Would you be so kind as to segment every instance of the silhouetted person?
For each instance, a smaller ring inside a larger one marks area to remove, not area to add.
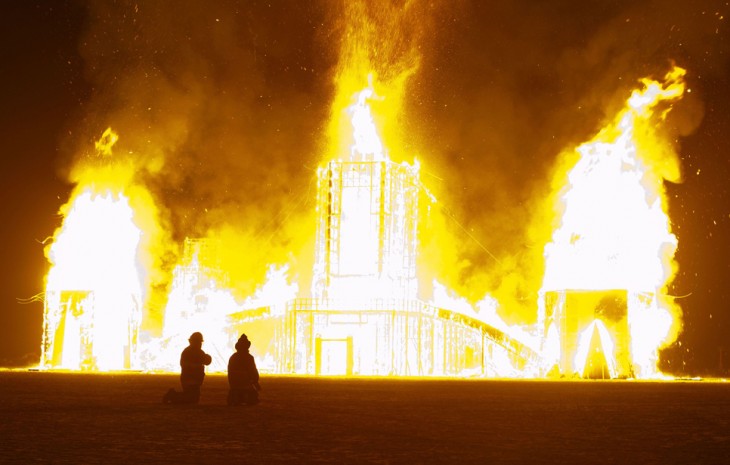
[[[254,358],[249,352],[251,344],[246,335],[242,334],[235,346],[236,352],[230,357],[228,365],[228,370],[229,392],[227,401],[229,405],[239,405],[243,403],[250,405],[258,404],[258,391],[261,389],[259,383],[259,373],[256,366]]]
[[[202,350],[203,337],[200,332],[194,332],[189,339],[189,346],[185,348],[181,354],[180,362],[181,368],[181,374],[180,379],[182,387],[182,392],[178,392],[173,389],[169,390],[163,399],[163,403],[186,404],[198,404],[200,397],[200,388],[203,382],[205,375],[204,365],[210,365],[212,358]]]

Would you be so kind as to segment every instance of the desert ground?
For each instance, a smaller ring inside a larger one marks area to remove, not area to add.
[[[358,378],[353,379],[263,376],[260,405],[232,407],[226,406],[227,380],[223,374],[208,374],[199,406],[164,405],[160,400],[167,389],[178,386],[177,375],[132,373],[92,374],[0,370],[0,463],[519,463],[626,463],[680,463],[685,464],[730,463],[730,383],[702,381],[645,382],[629,381],[537,381]]]

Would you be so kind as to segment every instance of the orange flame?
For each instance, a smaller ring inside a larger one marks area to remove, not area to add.
[[[546,264],[542,291],[563,290],[600,290],[623,289],[629,291],[628,314],[634,370],[637,377],[657,376],[656,364],[658,347],[669,342],[673,307],[662,302],[662,293],[676,270],[672,259],[678,243],[671,229],[664,198],[662,173],[657,173],[655,159],[664,146],[653,125],[666,116],[670,106],[660,110],[660,103],[677,100],[684,93],[683,68],[675,67],[666,75],[663,83],[647,79],[642,80],[643,88],[635,90],[615,120],[600,131],[594,139],[576,148],[578,160],[567,175],[568,183],[561,196],[561,222],[545,249]],[[640,303],[638,295],[653,295]],[[605,356],[611,353],[604,347]]]
[[[143,309],[149,296],[150,283],[158,279],[159,260],[152,249],[161,245],[165,236],[158,221],[157,211],[148,190],[133,182],[134,168],[123,160],[111,160],[112,149],[119,137],[108,127],[95,145],[99,159],[76,166],[72,174],[77,184],[68,202],[59,210],[65,219],[45,252],[51,266],[46,277],[46,307],[44,313],[44,331],[41,364],[44,368],[96,369],[101,370],[136,368],[138,363],[136,350]]]
[[[380,161],[385,159],[382,143],[378,134],[367,100],[373,98],[374,94],[372,87],[369,87],[359,92],[356,103],[349,108],[352,115],[353,134],[354,142],[352,148],[352,158],[356,159],[359,157],[374,161]]]
[[[83,291],[91,293],[93,298],[87,302],[81,315],[76,315],[78,322],[87,332],[88,356],[83,356],[78,334],[71,334],[75,323],[69,315],[65,317],[65,335],[58,342],[63,344],[63,359],[59,364],[65,368],[95,368],[104,370],[125,368],[124,346],[128,344],[128,330],[130,321],[139,322],[140,305],[142,297],[142,285],[137,262],[141,233],[133,220],[133,212],[126,197],[122,194],[109,191],[95,193],[90,189],[84,189],[67,207],[64,223],[47,252],[51,267],[46,279],[46,292],[50,294],[66,291]]]

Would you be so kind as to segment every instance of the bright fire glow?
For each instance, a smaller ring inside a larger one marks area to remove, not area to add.
[[[372,85],[355,94],[349,108],[352,130],[349,161],[333,160],[319,170],[317,246],[311,299],[297,299],[298,285],[289,283],[287,267],[270,267],[266,283],[242,303],[236,299],[213,239],[187,239],[182,257],[176,262],[164,307],[161,335],[137,339],[149,284],[148,230],[140,225],[140,209],[123,178],[111,183],[83,182],[63,209],[64,221],[47,251],[51,267],[46,280],[47,307],[44,325],[44,359],[47,366],[104,370],[126,368],[178,371],[180,353],[192,331],[201,331],[214,362],[209,370],[222,371],[240,331],[251,332],[255,350],[264,350],[265,365],[270,371],[346,375],[438,375],[528,377],[569,362],[571,374],[586,375],[588,366],[599,362],[611,377],[623,376],[623,361],[630,351],[632,377],[657,377],[657,349],[667,342],[678,322],[662,293],[674,274],[673,256],[677,243],[667,217],[657,154],[661,148],[653,125],[669,111],[660,107],[682,96],[684,71],[676,67],[661,83],[644,79],[642,89],[634,92],[619,115],[591,141],[576,148],[577,161],[567,173],[567,185],[560,195],[562,219],[545,250],[546,270],[541,293],[551,292],[557,309],[562,301],[568,320],[574,307],[602,305],[582,312],[579,327],[561,327],[561,322],[551,321],[544,330],[542,348],[534,335],[518,326],[509,326],[497,315],[498,302],[488,295],[475,307],[434,280],[432,301],[420,302],[416,275],[419,181],[419,164],[392,163],[381,139],[369,102],[378,98]],[[99,156],[110,158],[117,135],[108,128],[96,146]],[[259,345],[248,327],[272,334]],[[565,345],[563,330],[577,339]],[[620,314],[621,299],[625,300],[626,315]],[[115,170],[104,168],[113,179]]]
[[[382,142],[376,128],[372,115],[370,107],[366,101],[374,97],[374,90],[370,87],[359,92],[356,103],[349,108],[352,115],[353,134],[354,142],[352,148],[351,156],[353,160],[360,158],[375,161],[380,161],[385,159]]]
[[[194,332],[198,331],[203,333],[205,340],[205,349],[213,358],[210,370],[225,370],[231,344],[232,335],[228,333],[226,317],[239,309],[239,305],[228,289],[223,288],[222,283],[217,282],[215,276],[210,276],[200,264],[200,260],[196,252],[188,262],[180,265],[174,270],[173,287],[169,295],[165,313],[162,343],[170,349],[150,352],[152,356],[150,360],[145,360],[145,368],[154,369],[176,370],[179,365],[179,353],[173,348],[186,346],[188,337]]]
[[[439,308],[446,308],[466,316],[485,323],[532,348],[537,348],[539,344],[534,337],[518,326],[509,326],[497,313],[498,301],[488,294],[476,304],[476,309],[464,298],[459,296],[435,279],[433,285],[433,295],[431,304]],[[522,378],[535,376],[536,372],[530,366],[517,369],[513,361],[502,351],[492,352],[489,362],[489,374],[496,377],[513,378],[517,377]]]
[[[48,258],[52,265],[47,277],[46,289],[48,293],[67,291],[84,291],[93,294],[86,302],[84,313],[77,316],[85,321],[73,321],[69,315],[65,320],[65,333],[62,366],[66,368],[96,368],[102,370],[123,368],[125,357],[123,348],[129,345],[127,331],[132,321],[137,320],[142,293],[140,276],[137,261],[141,232],[133,220],[134,215],[127,198],[121,193],[108,191],[96,193],[87,188],[67,206],[63,225],[48,250]],[[82,326],[88,340],[87,357],[81,355],[83,351],[79,346],[78,325]]]
[[[179,350],[186,346],[191,333],[198,331],[204,334],[204,349],[214,359],[208,369],[212,371],[226,371],[229,354],[238,336],[232,327],[231,316],[237,312],[263,306],[271,306],[278,310],[282,308],[285,302],[295,297],[298,288],[287,280],[288,267],[270,267],[267,273],[267,280],[253,295],[241,303],[234,298],[224,272],[215,266],[215,257],[219,252],[215,241],[187,239],[182,263],[177,266],[173,274],[173,283],[164,313],[163,338],[150,340],[143,349],[142,368],[157,371],[176,371],[179,366]]]
[[[52,242],[45,250],[50,266],[46,279],[43,343],[41,361],[41,367],[93,370],[112,370],[138,367],[137,351],[139,332],[146,300],[149,296],[150,271],[156,261],[151,252],[153,238],[157,240],[160,229],[156,219],[156,211],[148,190],[133,182],[134,172],[130,164],[112,158],[112,149],[119,137],[109,127],[96,144],[97,158],[75,168],[73,175],[77,184],[68,203],[61,208],[63,223],[56,231]]]
[[[304,373],[350,375],[470,375],[488,373],[492,376],[515,376],[524,372],[524,360],[531,351],[518,344],[513,346],[506,330],[496,329],[492,323],[500,318],[488,306],[496,306],[496,301],[484,299],[485,314],[491,322],[481,318],[473,306],[434,281],[432,302],[419,301],[416,268],[418,217],[418,200],[420,192],[419,164],[392,163],[382,145],[369,103],[374,94],[371,87],[355,94],[355,102],[349,108],[353,132],[350,161],[334,160],[319,169],[318,220],[317,245],[312,293],[314,299],[298,299],[293,309],[290,359],[295,360],[294,371]]]
[[[415,269],[409,263],[415,254],[416,238],[417,193],[414,184],[419,172],[419,164],[395,164],[388,159],[373,119],[369,101],[375,95],[371,86],[355,94],[353,103],[347,108],[352,120],[353,143],[350,148],[351,162],[334,161],[319,169],[321,230],[327,230],[331,237],[322,239],[329,247],[320,254],[319,280],[328,282],[326,290],[319,288],[316,277],[313,295],[359,301],[377,298],[413,298],[416,285],[407,281],[415,281]]]
[[[644,292],[656,297],[640,306],[634,297],[628,300],[628,314],[635,375],[642,377],[656,376],[657,351],[670,335],[672,306],[660,303],[662,292],[674,274],[673,256],[678,242],[672,233],[666,210],[661,173],[655,172],[659,155],[664,146],[653,126],[665,116],[670,102],[681,97],[684,90],[683,69],[676,67],[665,77],[664,83],[643,79],[643,88],[635,90],[618,116],[593,139],[576,149],[579,158],[567,175],[568,183],[561,196],[562,220],[545,249],[546,262],[543,291],[564,290],[601,290],[624,289],[633,297]],[[606,343],[607,334],[601,333],[601,339]],[[612,352],[604,346],[606,357]]]
[[[607,367],[609,378],[616,378],[618,374],[615,361],[614,345],[607,328],[601,320],[595,320],[579,335],[578,347],[574,357],[573,368],[576,372],[585,373],[586,365],[591,355],[591,351],[602,351]],[[592,343],[597,333],[599,343],[598,347],[593,347]]]

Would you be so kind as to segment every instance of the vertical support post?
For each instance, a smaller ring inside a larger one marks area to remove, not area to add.
[[[319,376],[321,373],[321,369],[322,347],[322,342],[321,337],[316,337],[315,340],[315,371],[314,375]]]
[[[352,376],[353,372],[354,357],[353,350],[353,337],[348,335],[346,342],[347,349],[346,370],[346,376]]]
[[[379,185],[380,195],[378,201],[379,220],[378,227],[378,269],[379,279],[382,279],[382,274],[384,270],[386,234],[387,229],[386,226],[386,180],[388,172],[388,167],[385,161],[381,161],[372,168],[377,167],[379,172]]]

